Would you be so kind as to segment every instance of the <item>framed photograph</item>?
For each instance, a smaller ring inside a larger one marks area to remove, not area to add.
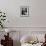
[[[29,7],[27,6],[21,6],[20,11],[20,16],[23,17],[28,17],[29,15]]]

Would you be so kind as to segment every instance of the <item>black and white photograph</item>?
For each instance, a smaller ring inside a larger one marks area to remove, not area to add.
[[[20,9],[20,16],[24,17],[28,17],[29,15],[29,7],[27,6],[22,6]]]

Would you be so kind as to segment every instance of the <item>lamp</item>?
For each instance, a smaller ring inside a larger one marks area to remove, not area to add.
[[[5,29],[5,31],[7,34],[8,37],[9,35],[9,29]]]

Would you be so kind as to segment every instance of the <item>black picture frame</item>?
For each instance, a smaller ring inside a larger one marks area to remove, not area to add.
[[[20,16],[23,17],[28,17],[29,15],[29,6],[21,6],[20,11]]]

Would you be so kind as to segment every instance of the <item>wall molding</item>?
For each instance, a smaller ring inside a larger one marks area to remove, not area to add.
[[[46,27],[4,27],[4,29],[7,28],[12,28],[10,29],[15,28],[46,28]]]
[[[9,29],[11,31],[46,31],[46,27],[4,27],[4,29]]]

